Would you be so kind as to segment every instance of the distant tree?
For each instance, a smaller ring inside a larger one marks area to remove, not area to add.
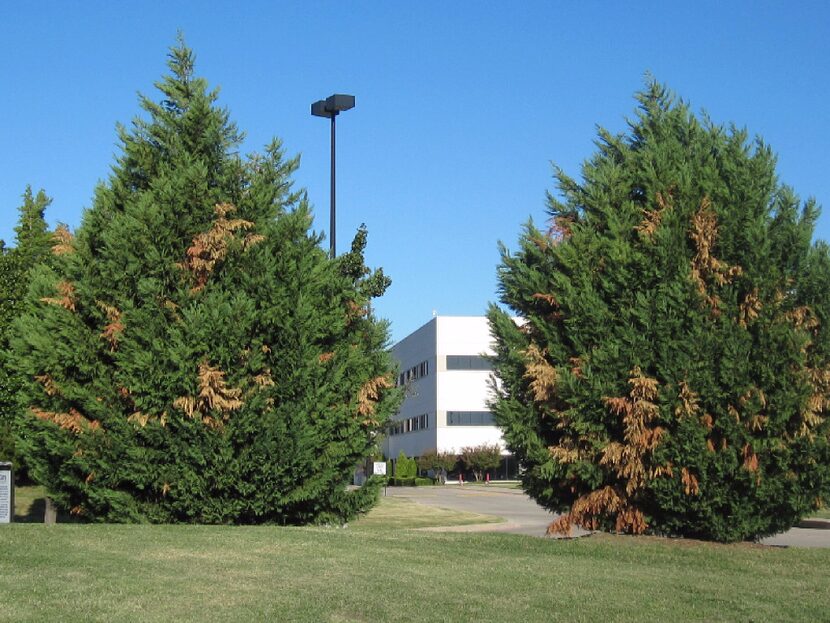
[[[545,507],[564,514],[550,529],[566,533],[572,525],[633,533],[647,532],[726,541],[758,538],[785,530],[830,497],[830,258],[827,243],[811,241],[819,209],[811,199],[802,205],[792,190],[778,183],[772,150],[759,139],[748,144],[746,131],[715,126],[705,116],[701,121],[657,83],[638,95],[640,107],[626,134],[616,136],[600,130],[597,153],[584,164],[580,183],[557,170],[558,187],[565,201],[549,198],[550,229],[542,231],[528,224],[515,256],[503,248],[499,275],[501,300],[524,321],[517,325],[506,312],[492,306],[488,315],[496,337],[495,368],[501,383],[493,409],[509,447],[522,463],[524,489]]]
[[[407,456],[403,450],[401,450],[395,464],[395,478],[400,479],[406,479],[415,478],[417,475],[417,468],[416,461],[412,458],[407,457]]]
[[[242,158],[238,153],[241,136],[226,110],[215,106],[217,94],[194,74],[192,52],[182,43],[170,50],[170,73],[159,82],[160,102],[140,98],[146,117],[120,128],[121,150],[108,181],[100,185],[75,237],[64,230],[55,246],[55,267],[36,270],[24,315],[15,322],[10,363],[26,376],[22,394],[27,410],[18,417],[21,445],[35,480],[46,486],[57,505],[87,519],[119,522],[298,523],[342,521],[372,505],[377,495],[378,478],[354,492],[347,489],[354,467],[377,449],[375,440],[399,402],[399,392],[393,388],[387,325],[373,317],[369,301],[383,293],[389,282],[380,270],[371,272],[363,263],[366,229],[360,228],[350,251],[333,260],[321,247],[321,237],[310,231],[312,218],[305,194],[291,189],[298,159],[286,159],[276,139],[261,154]]]
[[[498,468],[502,459],[502,448],[497,444],[482,444],[482,445],[471,447],[462,447],[460,454],[460,459],[468,469],[472,471],[476,481],[481,481],[484,477],[484,473]]]
[[[13,416],[17,409],[16,396],[20,385],[18,376],[7,360],[8,339],[12,322],[21,312],[23,299],[29,284],[29,275],[33,267],[49,259],[52,240],[44,216],[45,210],[51,202],[42,189],[35,196],[27,185],[19,211],[18,224],[14,229],[16,236],[15,247],[9,248],[0,245],[0,461],[10,461],[14,463],[16,476],[21,479],[27,474],[21,456],[17,453],[13,429]]]
[[[417,460],[418,467],[422,470],[427,471],[432,470],[441,484],[445,484],[447,473],[455,468],[459,458],[454,453],[448,452],[439,452],[436,450],[429,450],[421,455]]]

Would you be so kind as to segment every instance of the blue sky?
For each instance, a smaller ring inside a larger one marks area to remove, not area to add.
[[[327,2],[311,2],[7,2],[0,10],[0,237],[11,242],[21,196],[27,183],[55,198],[46,219],[77,227],[99,181],[107,178],[117,149],[115,123],[127,123],[138,114],[137,91],[156,97],[152,84],[165,72],[166,53],[180,28],[197,54],[197,72],[221,88],[220,100],[246,135],[245,152],[260,150],[274,135],[283,139],[287,154],[303,154],[296,184],[307,189],[317,215],[316,229],[328,230],[329,122],[309,116],[310,103],[337,91],[356,95],[357,107],[338,117],[338,249],[344,250],[361,221],[369,228],[368,260],[392,276],[393,285],[375,309],[391,321],[393,341],[401,338],[437,314],[478,316],[496,296],[497,240],[513,248],[527,218],[544,221],[545,191],[552,190],[551,161],[576,177],[581,162],[593,153],[596,124],[621,132],[635,105],[632,97],[648,71],[718,123],[733,122],[763,136],[778,154],[780,179],[826,207],[815,236],[830,240],[830,2],[811,2]]]

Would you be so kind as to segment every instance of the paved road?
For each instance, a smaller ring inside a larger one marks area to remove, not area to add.
[[[535,536],[544,536],[547,526],[556,517],[541,507],[519,490],[497,487],[447,485],[442,487],[389,487],[386,495],[410,499],[422,504],[445,508],[501,517],[505,519],[505,523],[453,527],[445,530],[464,531],[476,530],[514,533]],[[830,547],[830,529],[808,528],[793,528],[787,532],[760,541],[765,544],[777,546],[819,547]],[[830,527],[829,522],[816,522],[817,526]],[[575,530],[574,537],[588,532]]]

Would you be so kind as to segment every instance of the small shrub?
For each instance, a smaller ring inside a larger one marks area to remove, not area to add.
[[[414,459],[408,458],[405,453],[401,451],[396,462],[395,469],[395,477],[401,479],[415,478],[417,475],[417,466]]]

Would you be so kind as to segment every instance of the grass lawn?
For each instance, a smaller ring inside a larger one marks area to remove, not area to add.
[[[501,534],[438,533],[404,529],[410,519],[434,510],[403,500],[386,498],[374,513],[344,529],[263,527],[22,524],[0,527],[0,621],[373,621],[812,621],[827,620],[830,609],[830,551],[738,545],[724,546],[689,541],[601,536],[562,541]],[[472,521],[475,517],[442,517],[439,521]]]
[[[493,523],[504,522],[498,517],[446,509],[419,504],[408,499],[391,497],[382,497],[378,506],[370,513],[354,522],[353,527],[357,529],[412,529],[432,527]]]

